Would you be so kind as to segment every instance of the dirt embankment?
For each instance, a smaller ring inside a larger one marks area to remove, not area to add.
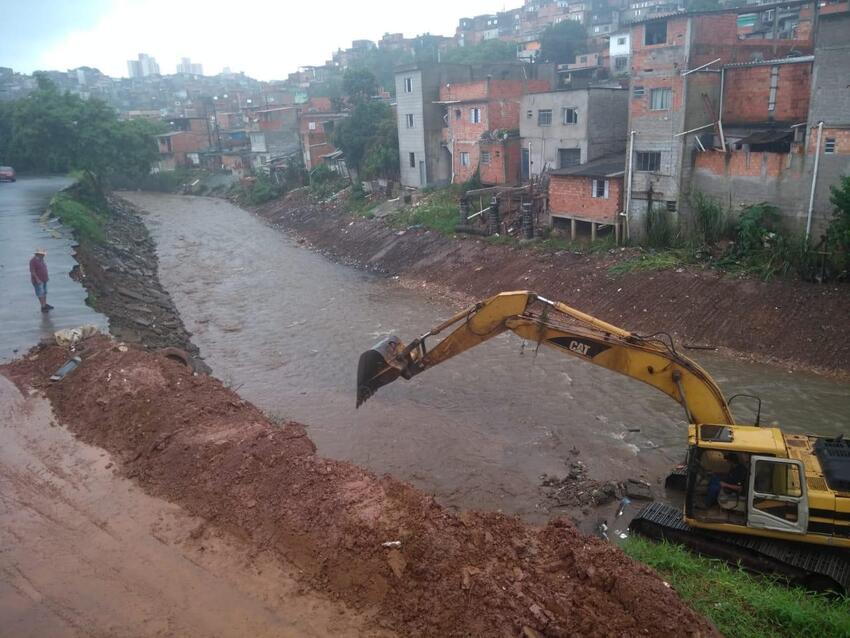
[[[545,253],[536,250],[493,245],[476,238],[454,239],[422,229],[397,230],[376,219],[353,218],[331,206],[317,206],[299,192],[259,208],[256,213],[300,237],[325,254],[344,263],[402,277],[409,284],[427,284],[471,302],[503,290],[528,289],[569,304],[629,330],[649,334],[663,331],[672,335],[678,344],[707,346],[760,361],[850,378],[850,321],[850,285],[818,285],[792,280],[761,281],[702,269],[684,269],[611,275],[608,269],[624,257],[618,250],[603,254]]]
[[[378,477],[352,464],[321,458],[300,424],[273,425],[261,412],[213,378],[198,374],[164,355],[132,348],[123,352],[108,338],[98,336],[82,344],[83,364],[61,382],[52,384],[45,380],[67,357],[67,351],[57,346],[42,347],[1,370],[22,387],[34,387],[46,393],[61,421],[83,440],[111,451],[125,475],[136,479],[147,491],[180,504],[188,511],[242,538],[259,551],[268,550],[297,565],[310,585],[375,616],[380,625],[408,636],[634,636],[717,635],[712,626],[693,612],[648,568],[632,561],[611,544],[581,535],[567,520],[558,519],[539,529],[499,513],[452,514],[412,487],[387,476]]]
[[[196,370],[210,372],[208,366],[204,363],[169,294],[161,285],[158,278],[158,261],[155,244],[137,211],[126,201],[113,197],[108,197],[110,212],[104,227],[106,238],[103,243],[83,242],[76,248],[75,257],[80,266],[71,275],[81,282],[89,293],[88,304],[108,317],[111,334],[123,341],[139,344],[152,349],[174,347],[186,352]]]

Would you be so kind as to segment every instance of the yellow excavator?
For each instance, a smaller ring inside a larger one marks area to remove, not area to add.
[[[685,544],[703,553],[740,563],[754,570],[781,574],[812,589],[850,591],[850,440],[784,433],[779,428],[754,425],[736,424],[721,390],[707,372],[677,350],[670,336],[662,333],[646,336],[632,333],[528,290],[501,293],[460,312],[406,345],[391,335],[361,355],[358,365],[357,408],[383,386],[401,377],[406,380],[508,330],[528,341],[548,347],[649,384],[677,401],[684,409],[689,426],[686,462],[676,472],[685,491],[684,510],[659,502],[648,504],[629,525],[634,532]],[[429,349],[425,342],[450,329],[454,329]]]

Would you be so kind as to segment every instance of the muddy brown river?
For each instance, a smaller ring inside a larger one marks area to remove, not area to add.
[[[501,336],[408,382],[397,381],[355,411],[356,364],[359,354],[388,332],[410,339],[458,310],[444,300],[429,298],[391,280],[333,263],[252,215],[222,200],[126,192],[125,197],[146,211],[145,219],[158,244],[161,282],[172,295],[186,325],[214,373],[272,416],[304,422],[321,453],[406,479],[452,508],[500,509],[536,522],[551,515],[539,488],[541,473],[565,475],[569,463],[579,457],[599,480],[644,477],[657,486],[670,465],[682,459],[686,432],[682,408],[652,388],[552,351],[534,352],[513,335]],[[817,376],[698,353],[689,353],[710,371],[726,393],[745,392],[763,397],[763,423],[777,421],[788,430],[833,434],[847,430],[850,396],[848,386]],[[733,405],[738,420],[748,423],[754,417],[750,404]]]

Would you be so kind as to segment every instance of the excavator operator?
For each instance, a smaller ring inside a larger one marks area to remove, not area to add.
[[[707,508],[717,504],[722,491],[733,492],[739,497],[743,495],[746,490],[745,486],[748,478],[748,471],[746,466],[737,453],[725,453],[724,458],[730,465],[728,472],[724,475],[713,475],[710,480],[707,488],[705,504]]]

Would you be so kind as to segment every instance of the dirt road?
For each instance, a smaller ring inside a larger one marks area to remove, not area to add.
[[[392,634],[365,629],[363,616],[302,588],[292,567],[203,522],[178,506],[147,495],[132,481],[117,475],[113,458],[103,450],[84,444],[58,424],[46,399],[22,395],[8,379],[0,375],[0,635],[17,637],[114,636],[270,636],[281,637],[324,636],[387,636]]]

